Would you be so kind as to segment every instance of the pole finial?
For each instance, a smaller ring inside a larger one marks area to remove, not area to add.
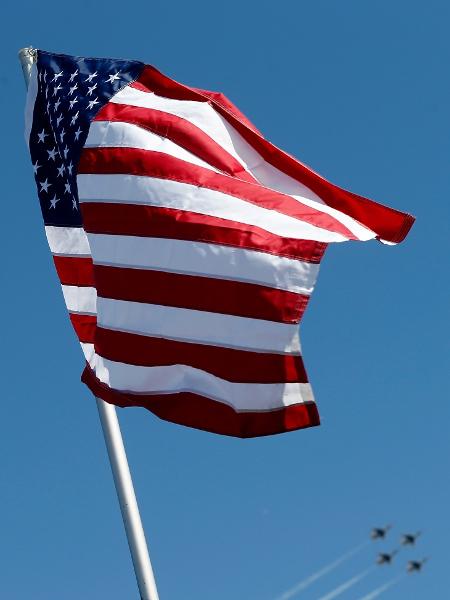
[[[19,59],[21,63],[24,76],[27,87],[31,75],[31,71],[32,65],[36,62],[37,58],[37,50],[32,47],[25,47],[20,49],[18,53]]]

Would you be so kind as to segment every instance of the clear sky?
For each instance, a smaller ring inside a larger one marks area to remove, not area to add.
[[[394,248],[372,243],[333,245],[324,259],[316,290],[305,317],[302,338],[306,364],[324,424],[319,428],[255,440],[228,439],[163,422],[141,408],[120,410],[120,417],[162,600],[273,600],[298,581],[366,539],[371,526],[392,522],[395,526],[387,543],[374,544],[298,597],[314,600],[371,564],[378,549],[395,549],[401,531],[424,529],[416,551],[400,553],[394,566],[376,570],[341,598],[356,600],[403,569],[408,557],[432,557],[423,574],[406,578],[384,595],[385,600],[434,600],[448,595],[450,533],[448,307],[450,96],[448,28],[450,5],[446,0],[403,0],[370,2],[359,0],[184,2],[79,0],[71,2],[10,2],[2,8],[0,95],[2,146],[2,343],[0,347],[3,385],[0,435],[0,598],[7,600],[130,600],[138,597],[132,567],[93,398],[78,380],[84,363],[65,310],[45,238],[23,135],[24,86],[16,52],[24,45],[70,54],[120,57],[144,60],[186,84],[225,92],[270,139],[337,184],[416,215],[417,221],[405,243]]]

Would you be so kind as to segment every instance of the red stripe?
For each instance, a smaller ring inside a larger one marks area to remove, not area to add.
[[[260,207],[276,211],[291,217],[311,224],[323,229],[341,234],[349,239],[356,239],[354,234],[332,216],[300,203],[291,197],[262,186],[248,183],[210,170],[179,159],[163,153],[133,148],[84,148],[81,154],[78,170],[78,174],[122,174],[153,177],[161,179],[168,179],[217,191],[245,200]]]
[[[294,158],[281,150],[262,137],[242,114],[235,111],[232,104],[228,101],[228,105],[220,102],[209,92],[193,89],[174,81],[157,71],[154,67],[146,66],[142,72],[138,80],[132,87],[149,92],[154,92],[159,95],[180,100],[189,100],[209,102],[244,138],[265,160],[276,168],[297,180],[320,196],[326,204],[352,217],[372,230],[382,239],[395,243],[402,241],[406,236],[414,221],[412,216],[390,208],[363,197],[347,191],[334,185]]]
[[[94,270],[97,293],[99,297],[161,305],[268,320],[289,323],[298,323],[310,297],[292,292],[245,282],[211,278],[205,276],[189,275],[142,269],[94,265]]]
[[[132,406],[140,406],[149,410],[162,419],[183,425],[220,434],[244,438],[265,436],[318,425],[320,421],[315,403],[298,404],[276,410],[264,412],[237,412],[225,404],[191,393],[183,392],[172,394],[159,395],[133,394],[113,390],[98,380],[87,364],[82,375],[82,381],[87,385],[94,395],[112,404],[123,407]]]
[[[54,254],[53,258],[59,279],[63,285],[82,286],[94,286],[92,259],[89,257],[75,257],[55,256]]]
[[[108,360],[141,366],[166,366],[178,364],[187,365],[205,371],[228,381],[244,383],[307,383],[308,381],[302,358],[297,355],[260,353],[202,344],[184,342],[123,332],[97,327],[95,335],[95,352]]]
[[[108,203],[82,202],[81,207],[85,232],[89,233],[153,237],[202,242],[238,247],[301,260],[319,264],[327,245],[320,242],[281,237],[258,227],[216,217],[181,210],[140,205]]]
[[[199,128],[187,120],[177,116],[158,110],[114,103],[109,103],[104,106],[95,117],[94,121],[107,121],[129,123],[150,131],[171,140],[178,145],[184,148],[216,168],[228,174],[253,183],[259,183],[252,175],[246,171],[242,164]]]
[[[97,320],[96,316],[79,314],[69,313],[70,319],[80,342],[89,343],[94,343],[96,330],[96,326]]]
[[[247,118],[225,95],[220,92],[211,91],[205,90],[198,88],[192,88],[193,90],[198,92],[204,97],[206,96],[208,99],[213,101],[212,103],[219,106],[223,109],[229,113],[233,115],[239,120],[245,124],[248,128],[253,130],[257,134],[262,136],[262,133],[256,128],[254,124],[250,122]]]
[[[164,75],[151,66],[146,66],[137,81],[133,82],[128,86],[146,92],[153,92],[159,95],[179,100],[187,100],[207,102],[211,102],[216,108],[219,107],[224,111],[231,114],[246,126],[257,134],[262,135],[255,126],[226,96],[219,92],[209,91],[193,87],[189,87],[174,81]]]

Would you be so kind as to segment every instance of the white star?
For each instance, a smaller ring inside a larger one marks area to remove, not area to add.
[[[73,125],[75,124],[75,122],[77,119],[79,115],[79,111],[77,111],[77,113],[72,117],[71,122],[70,124]]]
[[[45,70],[44,75],[44,77],[43,78],[45,83],[47,79],[47,73]]]
[[[92,95],[93,91],[93,90],[97,88],[97,83],[94,84],[94,85],[88,88],[87,96],[88,96]]]
[[[65,167],[63,163],[60,167],[57,167],[58,174],[56,175],[59,177],[63,177],[63,174],[65,170]]]
[[[66,131],[65,133],[65,129],[63,128],[60,134],[60,140],[62,144]]]
[[[53,92],[53,96],[55,96],[62,87],[59,83],[57,87],[54,87]]]
[[[72,175],[72,173],[73,165],[71,161],[67,167],[69,174]]]
[[[68,145],[66,145],[63,151],[65,160],[67,157],[67,153],[68,155],[69,150],[67,146]]]
[[[63,119],[63,118],[62,114],[58,116],[56,120],[56,126],[59,127],[60,123]]]
[[[49,89],[50,88],[46,87],[45,91],[45,95],[46,99],[48,97]]]
[[[72,109],[74,105],[78,102],[78,97],[75,97],[74,99],[69,102],[70,108],[71,109]]]
[[[78,73],[80,71],[76,70],[75,72],[71,74],[69,79],[69,83],[72,83],[74,79]]]
[[[75,85],[71,87],[70,86],[69,95],[72,95],[77,88],[78,90],[78,85],[76,82]]]
[[[107,83],[112,83],[116,80],[119,80],[120,78],[119,76],[120,70],[113,75],[109,75],[109,78],[106,80],[104,81]]]
[[[60,99],[58,98],[54,105],[54,112],[57,112],[58,108],[61,103]]]
[[[42,71],[40,71],[38,77],[39,77],[39,81],[43,80],[42,79]]]
[[[63,71],[62,71],[58,73],[55,73],[53,79],[50,81],[54,82],[60,77],[63,75]]]
[[[67,193],[71,194],[71,188],[69,183],[67,181],[65,184],[65,188],[64,192]]]
[[[37,174],[38,169],[42,166],[38,164],[38,162],[37,160],[35,164],[33,164],[34,175],[35,174]]]
[[[88,109],[92,109],[95,105],[99,103],[97,100],[98,100],[98,97],[96,97],[95,100],[91,100],[88,104]]]
[[[74,210],[78,210],[77,202],[76,201],[75,197],[72,197],[72,201],[73,207]]]
[[[56,193],[53,198],[53,199],[50,200],[50,208],[51,208],[55,209],[56,207],[57,202],[61,201],[60,200],[60,199],[56,197]]]
[[[55,146],[53,149],[49,150],[47,150],[49,161],[50,159],[54,161],[55,161],[56,157],[56,156],[58,153],[58,152]]]
[[[46,137],[50,134],[45,133],[45,132],[44,128],[41,133],[38,133],[38,143],[43,142],[41,143],[45,143],[45,137]]]
[[[41,188],[40,192],[44,191],[47,192],[49,187],[53,184],[51,184],[48,181],[48,179],[47,179],[43,182],[39,182]]]
[[[95,72],[94,73],[89,75],[85,80],[85,82],[91,82],[93,79],[94,78],[98,75],[97,71]]]
[[[80,128],[79,126],[77,131],[75,131],[75,141],[77,141],[78,140],[80,135],[82,131]]]

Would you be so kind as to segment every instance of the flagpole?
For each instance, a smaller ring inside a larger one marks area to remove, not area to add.
[[[159,600],[158,594],[136,497],[115,407],[97,398],[97,406],[108,455],[130,550],[140,594],[142,600]],[[31,48],[23,48],[18,52],[27,88],[29,83],[33,63],[35,59],[35,51]]]
[[[104,436],[123,519],[131,555],[141,597],[141,600],[159,600],[159,599],[139,510],[129,467],[115,407],[97,398],[97,406]]]

